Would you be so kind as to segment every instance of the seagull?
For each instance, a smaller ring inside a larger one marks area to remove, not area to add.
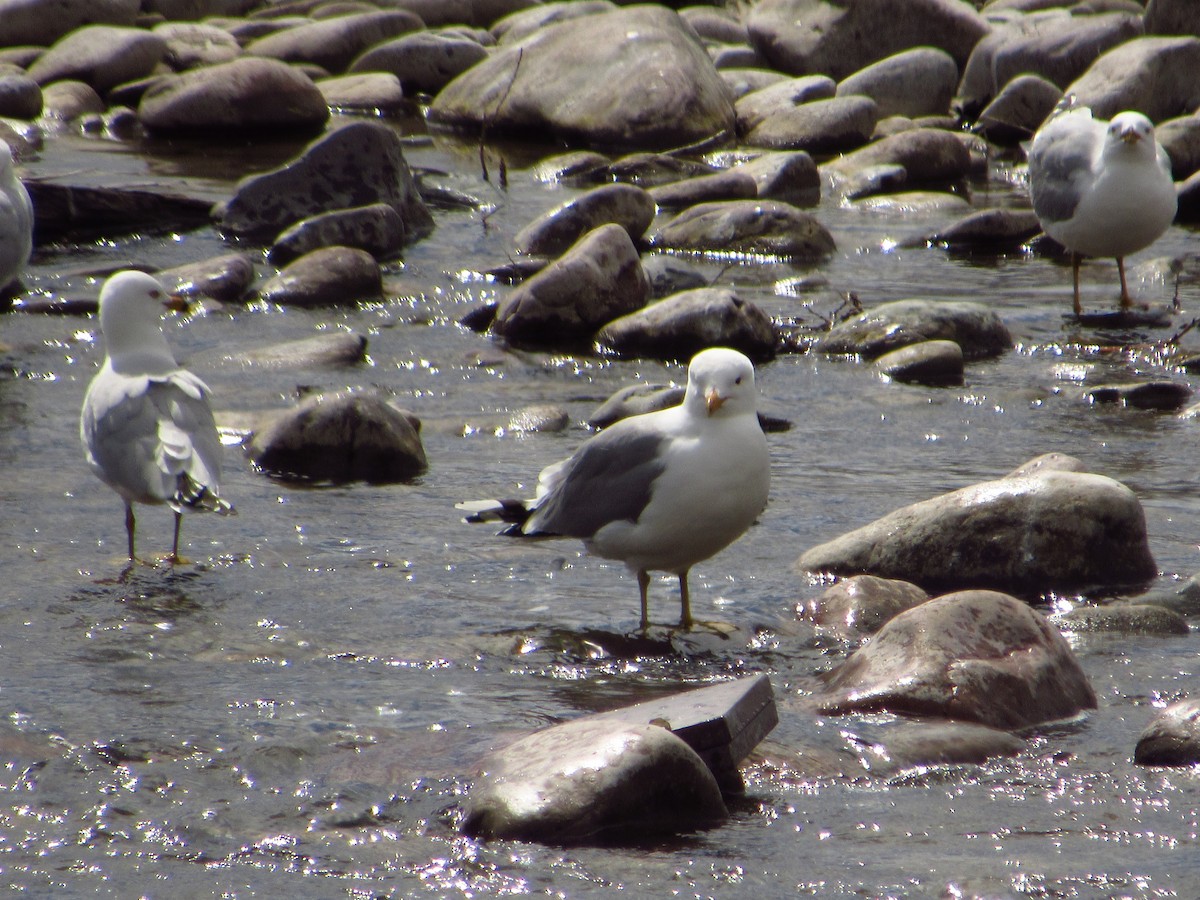
[[[1149,246],[1165,232],[1175,218],[1177,199],[1169,159],[1155,138],[1153,123],[1139,112],[1121,112],[1109,122],[1093,119],[1089,108],[1074,105],[1074,97],[1068,96],[1033,137],[1028,158],[1031,198],[1035,212],[1045,232],[1071,252],[1074,282],[1074,313],[1082,314],[1079,283],[1080,255],[1116,258],[1121,284],[1121,310],[1133,306],[1126,280],[1124,257]]]
[[[100,327],[106,341],[107,357],[86,392],[81,413],[81,437],[89,467],[124,500],[130,565],[136,564],[134,503],[169,505],[174,512],[174,540],[169,562],[179,562],[179,540],[183,510],[205,510],[229,515],[234,509],[219,497],[221,445],[209,403],[210,390],[201,379],[178,365],[159,324],[163,309],[186,309],[183,299],[168,294],[156,278],[138,271],[125,271],[112,275],[102,286],[99,304]]]
[[[649,571],[664,571],[678,576],[681,605],[680,628],[692,627],[688,578],[690,567],[727,547],[747,530],[768,502],[769,455],[765,436],[758,420],[754,368],[747,356],[729,348],[710,348],[696,354],[689,366],[686,391],[679,406],[624,418],[585,441],[572,456],[541,471],[535,500],[477,501],[457,504],[472,513],[466,521],[507,521],[515,523],[503,533],[539,537],[572,537],[581,539],[590,553],[624,562],[636,575],[640,596],[642,630],[648,628]]]
[[[13,156],[10,146],[0,139],[0,293],[15,283],[30,258],[32,250],[33,210],[29,194],[15,173]]]

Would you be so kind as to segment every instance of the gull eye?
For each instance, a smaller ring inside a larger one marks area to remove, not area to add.
[[[735,385],[739,385],[741,384],[743,379],[742,376],[738,376],[735,380],[734,383]]]
[[[152,289],[149,293],[153,299],[161,299],[162,295],[161,291],[156,289]]]

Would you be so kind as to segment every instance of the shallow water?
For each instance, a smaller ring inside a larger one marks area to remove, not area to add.
[[[613,390],[638,380],[680,379],[679,365],[503,350],[456,321],[504,288],[467,274],[505,261],[514,231],[573,190],[536,182],[529,168],[537,154],[511,158],[507,190],[480,181],[476,148],[415,136],[407,157],[495,206],[490,211],[436,210],[437,231],[388,269],[388,302],[345,311],[207,305],[201,313],[165,322],[177,355],[211,384],[224,414],[286,407],[299,387],[382,386],[421,417],[430,470],[412,485],[300,488],[258,476],[231,443],[222,493],[239,507],[236,519],[188,518],[182,535],[191,566],[142,570],[120,584],[124,538],[119,500],[88,473],[77,442],[78,405],[102,357],[95,319],[7,314],[0,326],[16,376],[0,378],[0,491],[6,590],[0,610],[0,785],[0,882],[33,895],[361,897],[427,895],[676,896],[1200,896],[1199,774],[1133,766],[1132,746],[1155,710],[1193,690],[1198,661],[1195,637],[1073,636],[1101,707],[1077,722],[1032,731],[1022,755],[981,765],[898,770],[863,750],[890,726],[888,717],[811,719],[800,701],[845,654],[794,623],[793,605],[822,589],[791,570],[800,552],[904,504],[1005,473],[1038,454],[1059,450],[1130,486],[1143,501],[1162,588],[1196,571],[1200,510],[1193,487],[1195,422],[1166,414],[1085,404],[1084,386],[1140,374],[1185,379],[1104,334],[1069,325],[1070,267],[1029,252],[979,260],[895,243],[946,224],[952,215],[861,213],[826,200],[816,212],[839,241],[835,258],[816,267],[754,261],[702,261],[703,269],[779,317],[827,315],[850,290],[866,305],[913,296],[988,302],[1012,329],[1018,347],[1000,359],[970,364],[963,387],[935,389],[882,382],[861,363],[792,354],[759,368],[764,408],[793,422],[770,437],[772,498],[758,525],[734,546],[692,570],[695,614],[739,626],[735,639],[704,638],[691,656],[622,641],[637,625],[636,582],[619,564],[582,556],[577,543],[521,544],[460,521],[456,500],[518,493],[587,435],[581,422]],[[488,748],[548,723],[723,677],[767,671],[781,709],[776,744],[824,747],[834,762],[829,773],[756,767],[728,825],[652,846],[566,849],[458,838],[454,818],[474,760]],[[176,178],[219,196],[243,170],[273,165],[288,154],[275,147],[253,160],[177,144],[136,148],[59,137],[22,175],[86,168]],[[83,273],[130,264],[178,265],[230,249],[212,229],[180,234],[154,233],[40,247],[26,282],[33,293],[96,291]],[[368,335],[370,362],[347,369],[273,370],[231,362],[235,353],[339,328]],[[511,412],[544,401],[565,406],[574,424],[563,434],[524,434],[502,427]],[[970,190],[975,205],[1023,203],[1019,172],[998,161]],[[1116,271],[1110,260],[1085,267],[1088,306],[1115,303]],[[140,510],[139,548],[164,552],[170,541],[170,513]],[[1188,252],[1194,234],[1176,227],[1131,263]],[[669,623],[677,613],[675,587],[664,577],[652,585],[651,617]],[[810,296],[776,293],[777,281],[819,275],[829,287]],[[1199,313],[1196,285],[1183,283],[1177,327]],[[1174,284],[1138,282],[1143,299],[1169,302]],[[1120,337],[1164,340],[1170,329]]]

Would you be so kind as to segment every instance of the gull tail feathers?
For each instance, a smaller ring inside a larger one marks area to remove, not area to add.
[[[198,482],[185,472],[178,477],[176,491],[170,503],[171,507],[177,511],[181,511],[185,508],[200,511],[212,512],[221,515],[236,515],[236,509],[229,503],[221,498],[206,485]]]

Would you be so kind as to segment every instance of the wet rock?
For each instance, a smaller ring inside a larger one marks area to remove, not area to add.
[[[396,112],[406,109],[409,104],[405,96],[399,79],[389,73],[362,73],[321,79],[314,83],[331,109],[366,111],[377,110],[384,113]]]
[[[47,8],[41,0],[0,0],[0,22],[4,22],[1,44],[8,46],[31,45],[48,47],[75,29],[91,24],[103,24],[129,26],[134,24],[140,11],[140,0],[60,0],[54,5],[53,14],[47,14]]]
[[[406,237],[405,225],[398,212],[387,203],[373,203],[365,206],[322,213],[303,219],[280,234],[271,248],[268,259],[275,264],[283,264],[320,248],[335,246],[353,247],[367,252],[380,261],[398,256],[405,243]]]
[[[752,7],[746,22],[751,43],[776,69],[797,74],[824,73],[838,80],[876,61],[915,46],[933,46],[949,52],[959,66],[964,65],[973,46],[989,31],[989,24],[968,5],[950,0],[912,0],[900,6],[883,0],[763,0]]]
[[[548,404],[542,404],[522,408],[514,413],[507,424],[507,430],[526,433],[555,433],[563,431],[568,427],[570,420],[568,412],[561,407]]]
[[[706,202],[757,198],[757,183],[753,177],[736,169],[731,169],[712,174],[651,187],[648,193],[660,209],[679,209]]]
[[[797,617],[811,622],[826,632],[847,640],[857,640],[875,633],[888,621],[901,612],[925,602],[930,596],[919,587],[908,582],[869,575],[858,575],[842,579],[827,589],[819,596],[797,605]]]
[[[645,188],[678,180],[712,174],[721,171],[716,167],[702,162],[680,158],[663,153],[639,152],[620,157],[594,176],[599,179],[636,184]]]
[[[920,342],[932,340],[948,340],[960,345],[966,359],[988,358],[1006,352],[1012,345],[1011,335],[999,317],[988,307],[973,302],[931,301],[912,299],[881,304],[835,325],[817,344],[817,349],[828,354],[856,354],[872,360],[893,350]]]
[[[320,92],[308,77],[292,67],[273,59],[242,58],[224,64],[192,70],[157,80],[143,93],[138,109],[139,120],[150,131],[170,134],[211,133],[224,131],[251,132],[269,129],[291,129],[301,131],[315,131],[323,127],[329,117],[328,108]]]
[[[588,418],[588,425],[593,428],[602,429],[628,416],[641,414],[677,406],[681,403],[685,392],[684,388],[676,386],[656,384],[636,384],[620,389],[600,405]]]
[[[91,86],[79,81],[64,80],[55,82],[45,86],[42,91],[44,113],[47,117],[67,121],[71,121],[86,115],[103,113],[106,107],[105,103]]]
[[[738,133],[745,135],[766,120],[778,114],[815,101],[833,98],[837,91],[837,84],[833,79],[823,75],[809,75],[776,82],[745,94],[735,101],[735,109]]]
[[[686,23],[704,40],[728,44],[743,44],[748,42],[748,33],[745,26],[731,10],[722,7],[690,6],[679,9],[679,13]]]
[[[895,381],[933,386],[953,385],[962,384],[964,372],[964,359],[962,349],[956,342],[947,340],[935,340],[916,343],[884,354],[877,358],[874,365],[877,371]]]
[[[56,180],[32,179],[27,186],[34,204],[35,229],[40,241],[67,235],[103,235],[107,238],[133,231],[144,232],[151,221],[157,229],[177,228],[186,231],[210,222],[211,198],[180,193],[177,185],[166,187],[152,184],[122,187],[70,183],[68,175]]]
[[[766,152],[736,165],[733,171],[743,173],[754,179],[758,197],[782,202],[801,207],[814,206],[819,203],[821,190],[821,179],[815,163],[810,155],[804,151]]]
[[[28,76],[43,86],[56,81],[75,80],[85,82],[102,94],[119,84],[149,75],[163,58],[167,44],[161,37],[141,29],[94,25],[75,30],[57,42],[30,67]]]
[[[259,290],[259,297],[263,302],[285,306],[293,306],[306,308],[354,304],[362,300],[373,300],[382,297],[382,281],[379,267],[373,256],[365,251],[347,247],[327,247],[309,253],[289,264],[277,275],[266,282]]]
[[[948,249],[966,252],[1001,252],[1018,247],[1031,239],[1041,232],[1041,225],[1032,210],[1006,208],[983,209],[971,213],[925,239],[928,243],[944,246]]]
[[[758,201],[731,201],[700,204],[663,223],[651,237],[652,245],[659,248],[705,252],[767,254],[796,259],[819,259],[830,255],[836,248],[833,237],[815,217],[790,205],[776,201],[762,200]]]
[[[751,147],[800,150],[820,154],[840,153],[860,147],[867,142],[874,130],[878,119],[876,103],[868,97],[856,96],[840,96],[825,100],[817,100],[777,112],[764,119],[746,134],[745,141]]]
[[[1186,635],[1191,632],[1186,618],[1178,613],[1156,604],[1119,602],[1096,606],[1078,606],[1068,612],[1051,617],[1051,621],[1062,631],[1073,633],[1110,633],[1152,635]]]
[[[974,127],[975,132],[1002,146],[1012,146],[1029,139],[1062,98],[1062,90],[1052,82],[1037,75],[1026,74],[1018,76],[1007,83],[979,115]]]
[[[551,256],[561,254],[585,234],[604,224],[616,224],[625,229],[631,239],[636,242],[640,240],[653,220],[656,212],[654,199],[646,190],[630,184],[607,184],[579,195],[542,215],[519,231],[514,240],[517,252],[522,254]]]
[[[0,74],[0,117],[28,120],[37,118],[42,113],[43,101],[41,88],[33,79],[21,74]]]
[[[1192,398],[1192,390],[1187,384],[1165,380],[1119,385],[1100,385],[1090,389],[1085,394],[1085,399],[1095,403],[1117,403],[1130,407],[1151,410],[1176,411],[1184,408]]]
[[[1155,137],[1163,147],[1171,161],[1172,173],[1176,181],[1181,181],[1200,169],[1200,116],[1192,114],[1167,120],[1158,124],[1155,130]]]
[[[492,56],[461,75],[439,93],[429,110],[429,120],[436,125],[476,130],[487,121],[490,133],[534,133],[542,140],[558,140],[576,144],[654,149],[684,146],[734,131],[733,103],[712,62],[676,13],[661,7],[634,6],[563,22],[547,28],[514,45],[503,44]]]
[[[1200,172],[1196,172],[1177,185],[1178,195],[1178,208],[1176,221],[1182,223],[1192,223],[1200,221]]]
[[[248,290],[255,276],[255,265],[249,255],[242,253],[231,253],[158,272],[157,276],[169,291],[188,297],[208,297],[224,302],[232,302],[242,299]]]
[[[469,836],[566,844],[617,837],[625,841],[657,834],[687,832],[722,821],[728,816],[717,781],[696,752],[666,728],[650,724],[619,725],[587,718],[537,732],[482,760],[482,772],[468,795],[462,828]]]
[[[369,48],[391,38],[423,28],[425,23],[415,14],[397,9],[341,16],[317,21],[275,33],[250,42],[244,50],[249,55],[272,58],[286,62],[314,64],[331,73],[343,73],[353,60]]]
[[[901,166],[905,171],[907,184],[957,181],[969,175],[972,168],[970,152],[960,139],[952,133],[940,129],[918,128],[889,136],[829,162],[821,167],[821,172],[836,183],[851,177],[857,172],[880,166]]]
[[[422,473],[428,465],[419,434],[419,423],[392,407],[379,394],[359,392],[312,395],[253,437],[248,447],[251,458],[260,471],[278,479],[342,484],[357,481],[384,484],[408,481]]]
[[[868,212],[906,215],[917,214],[928,215],[933,213],[960,214],[970,209],[970,202],[954,193],[939,191],[924,191],[914,190],[866,197],[855,199],[851,204],[854,208]]]
[[[1200,36],[1200,8],[1187,0],[1150,0],[1146,7],[1144,21],[1146,34],[1171,35],[1190,34]]]
[[[153,34],[164,40],[166,45],[164,60],[171,68],[177,71],[203,66],[229,62],[241,56],[242,50],[236,39],[226,31],[213,25],[193,22],[168,21],[154,27]]]
[[[373,47],[354,60],[350,67],[350,72],[387,72],[397,77],[406,91],[435,94],[456,77],[488,57],[488,50],[477,42],[460,36],[424,31],[418,31]]]
[[[364,360],[368,343],[367,338],[361,335],[347,332],[328,332],[243,353],[232,358],[234,362],[275,369],[302,369],[354,365]]]
[[[1066,88],[1066,92],[1075,94],[1080,104],[1091,108],[1096,118],[1109,119],[1122,110],[1136,109],[1155,121],[1190,113],[1200,105],[1200,86],[1193,75],[1200,67],[1200,37],[1143,37],[1128,41],[1105,53],[1091,65],[1083,75]]]
[[[872,64],[848,76],[838,83],[837,96],[867,96],[875,102],[879,119],[898,114],[911,118],[948,113],[959,79],[958,65],[947,52],[931,47],[916,47],[893,55]]]
[[[337,129],[309,144],[297,159],[276,170],[240,180],[231,199],[216,211],[223,228],[240,235],[274,236],[280,230],[311,215],[383,202],[393,207],[401,217],[409,241],[429,233],[434,220],[419,195],[397,135],[383,123],[357,120]]]
[[[668,254],[650,254],[642,257],[642,267],[649,284],[649,297],[659,299],[686,290],[708,286],[709,279],[694,266],[679,257]]]
[[[894,617],[828,678],[827,693],[816,698],[822,712],[839,714],[879,710],[976,722],[995,728],[1016,729],[1067,718],[1097,706],[1095,694],[1066,641],[1040,614],[1012,596],[992,591],[974,590],[937,597]]]
[[[735,99],[739,99],[750,93],[780,82],[789,80],[789,77],[781,73],[766,69],[723,68],[718,69],[718,73],[726,84]]]
[[[906,770],[918,767],[980,765],[993,758],[1017,755],[1026,747],[1025,742],[1010,732],[969,722],[934,720],[890,723],[886,728],[868,730],[861,727],[841,728],[841,733],[850,749],[857,755],[863,768],[875,775],[895,777]]]
[[[802,570],[847,575],[867,573],[910,581],[930,591],[985,587],[1033,596],[1052,590],[1071,591],[1141,585],[1153,578],[1157,570],[1149,548],[1143,511],[1135,494],[1117,481],[1100,475],[1042,468],[1028,474],[979,483],[898,509],[874,522],[803,553],[797,564]]]
[[[1200,763],[1200,701],[1193,699],[1184,699],[1165,708],[1153,719],[1139,737],[1134,754],[1134,762],[1140,765],[1157,766],[1189,766]]]
[[[609,158],[594,151],[579,150],[557,155],[546,158],[533,167],[533,173],[539,182],[553,183],[571,180],[584,180],[593,179],[610,164]]]
[[[713,287],[695,289],[671,296],[610,322],[597,332],[596,341],[599,346],[620,356],[686,360],[706,347],[725,346],[737,349],[757,362],[774,358],[777,341],[775,329],[769,317],[757,306],[741,298],[732,289]]]
[[[517,287],[500,301],[490,329],[515,344],[551,346],[590,338],[597,328],[617,317],[642,307],[648,297],[648,284],[633,243],[625,229],[615,224],[606,224],[586,234],[561,257]]]
[[[845,173],[840,173],[831,181],[836,188],[836,193],[847,200],[856,200],[878,194],[898,193],[907,181],[907,172],[903,166],[896,164],[880,164],[867,166]]]

